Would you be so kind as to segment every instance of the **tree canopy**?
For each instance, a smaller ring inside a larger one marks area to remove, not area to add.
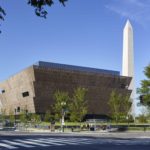
[[[146,79],[142,80],[140,84],[141,86],[141,87],[137,89],[137,93],[140,94],[140,98],[141,102],[140,101],[141,104],[150,108],[150,63],[146,68],[145,66],[144,73],[146,77]]]
[[[54,110],[55,115],[55,119],[61,119],[62,115],[62,112],[64,115],[66,111],[67,112],[69,100],[69,97],[68,92],[64,92],[57,90],[59,91],[56,91],[54,95],[55,103],[53,108]]]
[[[56,91],[54,95],[55,103],[53,107],[53,110],[55,115],[55,119],[61,119],[62,115],[69,114],[71,122],[72,121],[79,121],[81,122],[84,116],[87,112],[87,101],[85,97],[87,92],[87,89],[79,87],[75,89],[74,88],[74,92],[72,96],[73,97],[69,97],[69,96],[68,92]]]
[[[129,116],[129,112],[132,104],[130,97],[129,99],[130,96],[128,94],[124,95],[118,93],[117,91],[113,90],[110,96],[110,98],[108,104],[110,107],[113,119],[114,118],[117,124],[117,122],[118,122],[121,116],[126,117],[124,118],[129,118],[130,114]]]
[[[35,8],[35,14],[40,17],[46,18],[46,17],[48,13],[45,8],[46,6],[50,7],[54,4],[54,0],[27,0],[27,4]],[[4,18],[6,14],[4,7],[3,9],[1,5],[0,8],[0,21],[4,21]],[[56,0],[58,1],[64,6],[65,6],[65,2],[69,0]],[[0,32],[1,34],[1,30]]]
[[[116,92],[117,91],[112,91],[111,96],[110,94],[110,98],[108,104],[109,105],[112,112],[113,117],[115,118],[116,122],[118,122],[118,119],[120,114],[121,100],[121,95]]]
[[[54,0],[28,0],[28,3],[29,5],[34,7],[35,9],[35,13],[37,16],[46,18],[47,14],[48,14],[46,10],[45,11],[45,6],[49,6],[50,7],[54,4]],[[65,2],[68,0],[57,0],[64,6],[65,6]]]
[[[0,6],[0,20],[4,21],[4,17],[6,14],[3,8]],[[1,29],[0,32],[1,34]],[[1,23],[0,25],[1,27]]]
[[[74,90],[74,92],[72,100],[69,106],[70,110],[70,117],[71,121],[77,121],[81,122],[84,116],[87,112],[87,101],[85,95],[86,97],[87,89],[79,87],[78,88]]]

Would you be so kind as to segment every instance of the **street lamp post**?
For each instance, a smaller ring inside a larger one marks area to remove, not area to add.
[[[61,126],[61,132],[64,132],[65,118],[65,110],[66,102],[61,102],[62,109],[62,113]]]
[[[15,108],[14,112],[15,114],[15,118],[14,116],[15,120],[15,127],[16,125],[16,115],[17,109]]]

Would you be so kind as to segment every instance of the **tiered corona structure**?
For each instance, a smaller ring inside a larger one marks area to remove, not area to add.
[[[82,87],[88,89],[86,97],[88,104],[88,110],[87,114],[96,115],[110,115],[111,111],[108,104],[108,100],[110,99],[111,92],[115,89],[122,94],[129,94],[132,92],[124,87],[131,82],[131,77],[120,76],[120,74],[118,71],[106,70],[96,68],[92,68],[79,66],[75,66],[63,64],[44,62],[41,61],[33,65],[12,76],[0,84],[1,93],[0,95],[0,99],[6,114],[13,112],[19,115],[22,110],[27,110],[31,113],[44,114],[55,102],[54,95],[56,91],[63,91],[68,92],[70,96],[72,96],[75,88]]]

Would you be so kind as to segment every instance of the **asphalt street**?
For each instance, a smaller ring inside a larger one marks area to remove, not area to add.
[[[83,136],[85,137],[79,136],[81,137],[73,136],[65,136],[61,135],[57,136],[51,135],[1,135],[0,138],[0,150],[7,150],[11,149],[24,150],[142,150],[150,150],[150,139],[148,138],[123,138],[125,139],[119,138],[93,137],[89,137]]]

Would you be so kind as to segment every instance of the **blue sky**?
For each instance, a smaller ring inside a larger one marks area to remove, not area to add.
[[[5,8],[7,15],[1,27],[2,33],[0,36],[0,81],[7,79],[10,76],[33,64],[39,60],[61,63],[84,66],[121,71],[122,61],[122,34],[125,23],[127,19],[130,19],[134,32],[135,67],[136,83],[136,87],[139,87],[140,80],[144,79],[143,70],[150,62],[150,57],[149,53],[150,47],[150,0],[95,0],[91,2],[91,0],[70,0],[66,3],[66,7],[62,6],[55,0],[55,4],[50,8],[46,8],[48,11],[47,19],[40,18],[34,15],[34,8],[33,8],[26,4],[27,0],[20,0],[22,1],[14,0],[13,1],[7,0],[0,0],[0,4]]]

